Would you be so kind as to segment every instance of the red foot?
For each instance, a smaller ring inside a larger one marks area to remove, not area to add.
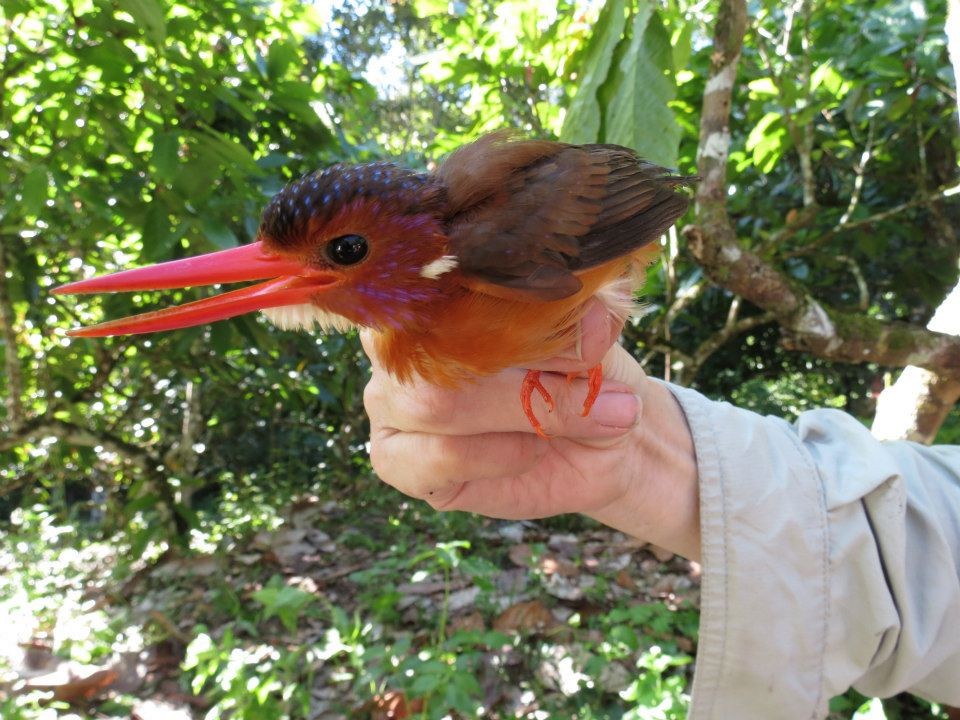
[[[526,375],[521,386],[521,402],[525,415],[538,436],[546,439],[550,437],[544,431],[532,408],[532,397],[534,390],[539,393],[548,407],[548,411],[552,412],[555,407],[553,398],[540,381],[541,371],[529,370]]]
[[[584,401],[582,415],[583,417],[587,417],[600,392],[603,379],[603,369],[601,363],[589,369],[588,374],[588,393]]]

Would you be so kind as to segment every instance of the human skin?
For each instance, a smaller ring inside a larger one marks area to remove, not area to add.
[[[557,404],[551,413],[538,399],[533,406],[550,439],[538,438],[524,414],[519,398],[525,369],[509,369],[455,389],[436,387],[418,379],[403,385],[385,371],[376,358],[369,335],[362,337],[374,371],[363,396],[371,425],[371,459],[375,472],[388,484],[443,511],[461,510],[503,519],[527,519],[579,512],[632,536],[698,561],[700,554],[699,501],[697,468],[692,438],[681,408],[665,385],[649,381],[638,364],[616,341],[622,326],[596,301],[581,322],[579,342],[561,355],[539,364],[543,381]],[[580,416],[587,390],[586,380],[566,381],[566,373],[582,372],[603,360],[603,389],[588,418]]]

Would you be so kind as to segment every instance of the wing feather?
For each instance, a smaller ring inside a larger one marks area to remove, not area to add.
[[[570,145],[559,143],[514,140],[504,134],[495,134],[457,151],[438,171],[448,190],[448,234],[452,254],[458,256],[460,272],[468,286],[498,296],[538,300],[555,300],[572,295],[582,287],[576,274],[619,257],[624,257],[659,237],[687,210],[688,198],[676,189],[697,179],[671,175],[667,170],[639,158],[632,150],[614,145]]]

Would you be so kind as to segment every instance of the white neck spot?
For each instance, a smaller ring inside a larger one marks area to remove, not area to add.
[[[423,277],[429,279],[437,279],[442,275],[454,269],[458,266],[458,257],[451,255],[444,255],[422,267],[419,274]]]

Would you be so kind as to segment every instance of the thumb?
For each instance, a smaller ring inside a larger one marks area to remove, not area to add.
[[[618,342],[610,348],[602,360],[604,382],[623,383],[638,392],[646,380],[646,376],[639,363]]]

